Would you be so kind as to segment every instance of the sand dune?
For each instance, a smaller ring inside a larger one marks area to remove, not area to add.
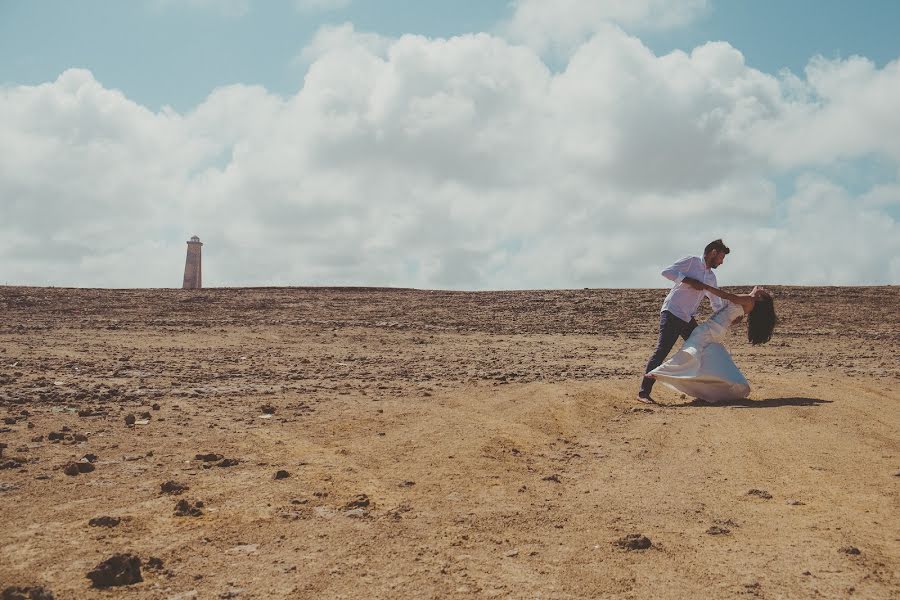
[[[587,598],[897,598],[900,591],[900,324],[900,288],[774,288],[781,321],[771,344],[752,348],[736,329],[727,344],[754,388],[749,400],[720,407],[699,406],[658,385],[659,406],[647,408],[632,399],[655,338],[655,318],[664,290],[596,290],[469,293],[357,288],[302,288],[116,291],[0,287],[0,443],[0,587],[41,588],[56,598]],[[86,575],[116,553],[138,557],[141,581],[103,591]]]

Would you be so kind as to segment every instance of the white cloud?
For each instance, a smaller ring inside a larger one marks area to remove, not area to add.
[[[750,130],[750,144],[757,152],[769,155],[775,165],[782,168],[791,168],[806,165],[826,165],[837,160],[878,153],[900,163],[900,115],[895,107],[900,95],[900,60],[895,60],[879,70],[869,59],[854,57],[844,60],[832,60],[816,57],[809,63],[799,100],[783,105],[778,118],[762,121]],[[792,81],[792,90],[796,92],[797,84]]]
[[[616,24],[627,29],[669,29],[686,25],[706,13],[709,8],[709,0],[558,0],[551,2],[544,0],[513,0],[513,16],[501,27],[501,31],[513,41],[526,43],[541,52],[554,49],[567,53],[593,34],[611,24]]]
[[[300,54],[297,61],[307,66],[326,55],[334,57],[350,54],[372,55],[383,58],[394,40],[374,33],[362,32],[357,32],[351,23],[346,23],[336,26],[327,25],[320,28]]]
[[[724,42],[659,57],[615,26],[604,26],[574,53],[563,71],[552,73],[533,50],[484,33],[439,40],[413,35],[392,39],[357,32],[348,25],[322,30],[304,56],[310,65],[299,93],[283,98],[257,86],[220,87],[190,113],[152,112],[96,81],[88,71],[72,70],[43,85],[0,89],[0,282],[92,286],[179,286],[186,238],[195,233],[203,238],[206,285],[338,284],[465,288],[663,286],[659,268],[721,236],[734,250],[719,275],[722,283],[900,283],[900,228],[896,220],[898,180],[884,181],[866,191],[844,189],[832,175],[832,161],[877,155],[900,171],[893,140],[900,139],[900,124],[888,113],[900,98],[900,73],[894,63],[880,70],[859,60],[812,62],[805,78],[771,76],[747,67],[740,52]],[[783,192],[784,178],[794,178],[792,193]]]

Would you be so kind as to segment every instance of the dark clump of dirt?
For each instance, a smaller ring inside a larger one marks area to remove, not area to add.
[[[181,494],[188,489],[188,486],[171,480],[162,483],[160,488],[161,494],[177,495]]]
[[[54,600],[54,596],[51,592],[40,586],[21,587],[15,586],[10,586],[3,590],[0,600]]]
[[[80,461],[78,462],[70,462],[64,466],[63,471],[66,475],[73,476],[83,473],[88,473],[95,470],[95,466],[89,462]]]
[[[361,508],[366,508],[370,506],[370,501],[367,495],[363,494],[359,494],[344,506],[346,510]]]
[[[644,550],[649,549],[652,545],[651,539],[641,534],[629,534],[614,542],[620,547],[630,551],[635,550]]]
[[[275,473],[274,478],[275,480],[279,480],[287,478],[290,476],[289,472],[285,470],[279,470]]]
[[[839,552],[850,555],[860,555],[861,551],[857,547],[851,546],[844,546],[839,549]]]
[[[193,502],[189,502],[188,500],[183,499],[178,501],[175,507],[175,516],[187,516],[198,517],[204,515],[201,509],[205,506],[202,500],[197,500]]]
[[[143,581],[141,574],[141,562],[139,557],[129,554],[116,554],[97,565],[93,570],[87,573],[87,577],[91,580],[94,587],[101,588],[129,585]]]
[[[764,499],[771,499],[772,495],[765,490],[756,489],[752,489],[747,492],[747,496],[753,496],[758,497]]]
[[[26,463],[22,459],[16,458],[9,458],[11,459],[1,462],[0,463],[0,470],[7,469],[16,469],[21,467]]]
[[[89,526],[98,527],[115,527],[119,525],[121,521],[121,517],[104,516],[93,518],[89,520]]]
[[[221,460],[225,457],[223,455],[214,453],[209,453],[205,454],[197,454],[195,457],[196,460],[207,462],[212,462]]]

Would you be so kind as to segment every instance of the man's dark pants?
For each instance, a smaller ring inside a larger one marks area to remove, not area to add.
[[[686,340],[697,325],[697,322],[693,319],[687,322],[677,317],[669,311],[663,311],[660,315],[659,337],[656,349],[646,365],[645,374],[663,363],[676,342],[679,336]],[[652,378],[643,377],[640,392],[644,394],[649,395],[655,382]]]

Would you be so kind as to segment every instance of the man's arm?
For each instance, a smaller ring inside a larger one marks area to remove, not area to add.
[[[726,300],[735,304],[739,304],[748,312],[753,309],[754,301],[752,296],[747,294],[741,295],[732,294],[706,284],[692,278],[685,278],[684,283],[696,289],[705,291],[724,300]]]
[[[722,299],[714,295],[707,290],[705,294],[709,299],[710,304],[713,311],[716,312],[720,310],[724,307],[725,303]]]
[[[677,283],[683,281],[687,274],[692,260],[694,260],[694,257],[685,257],[662,271],[661,274],[665,278]]]

